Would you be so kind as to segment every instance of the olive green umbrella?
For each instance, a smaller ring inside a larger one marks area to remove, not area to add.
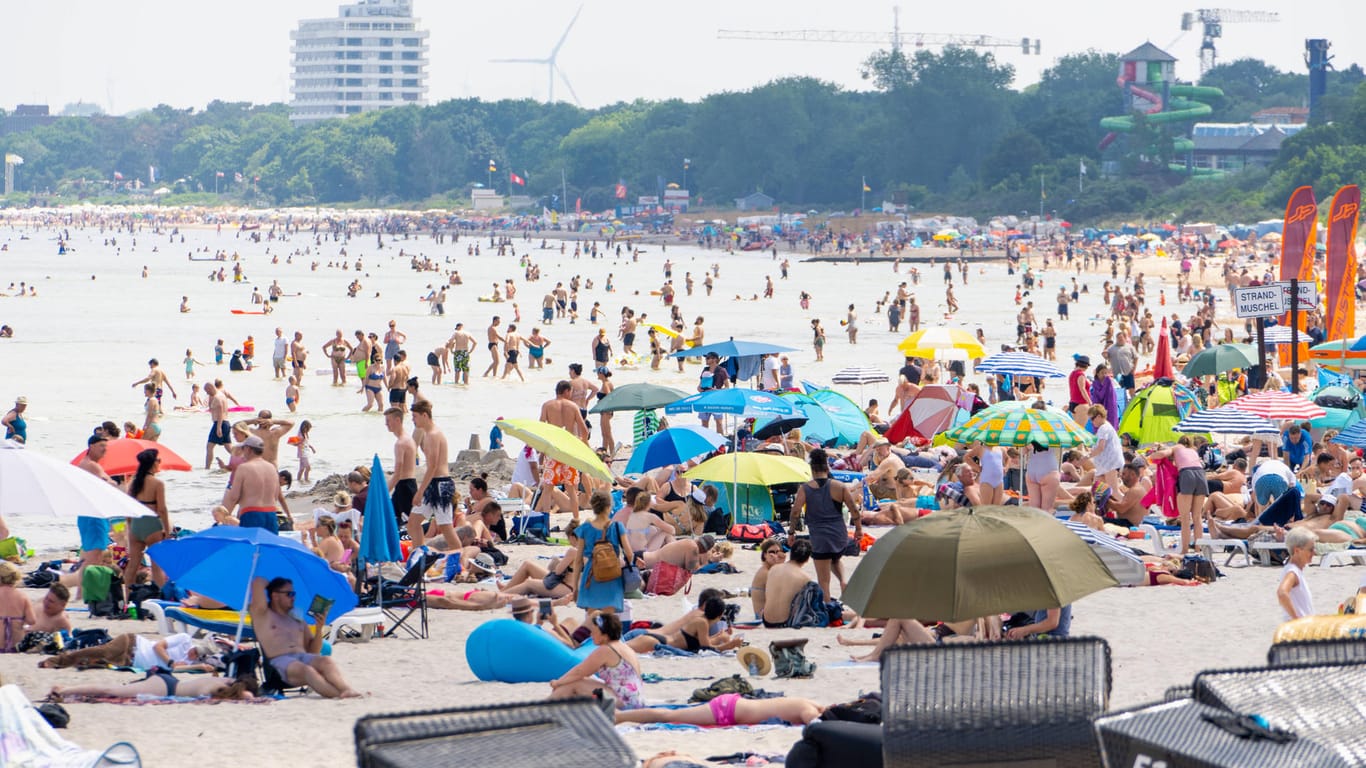
[[[1190,378],[1206,375],[1214,375],[1236,369],[1250,368],[1257,364],[1257,349],[1255,345],[1238,343],[1225,343],[1203,349],[1192,357],[1182,370],[1183,375]]]
[[[613,391],[597,402],[589,412],[595,414],[607,412],[649,410],[663,407],[687,397],[689,393],[672,388],[649,383],[633,383],[616,387]]]
[[[913,618],[925,621],[962,621],[1008,612],[1040,610],[1065,606],[1088,594],[1119,583],[1085,542],[1053,517],[1037,509],[1009,506],[985,506],[939,511],[897,527],[883,537],[862,557],[841,598],[862,616],[877,618]]]

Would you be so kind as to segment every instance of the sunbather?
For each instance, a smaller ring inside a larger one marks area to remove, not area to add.
[[[109,698],[129,698],[143,696],[193,698],[209,697],[220,700],[233,699],[250,699],[259,694],[259,685],[254,677],[241,677],[236,679],[214,676],[193,676],[180,679],[164,669],[157,668],[149,671],[142,680],[121,685],[89,685],[62,687],[53,687],[49,695],[50,700],[59,701],[72,697]]]
[[[636,653],[651,653],[659,646],[664,645],[694,653],[706,649],[721,651],[731,650],[743,644],[743,638],[726,633],[711,635],[711,625],[724,616],[726,604],[718,597],[714,597],[703,603],[700,614],[696,611],[689,612],[684,622],[674,630],[668,632],[647,630],[627,643]]]
[[[577,583],[574,577],[574,558],[562,557],[550,563],[548,567],[542,566],[533,561],[523,561],[510,579],[498,585],[500,591],[508,595],[552,598],[558,604],[569,604],[573,602],[574,591],[573,586]],[[571,538],[575,535],[570,531]]]
[[[914,619],[890,619],[886,621],[881,636],[870,640],[859,640],[837,635],[837,643],[848,646],[872,645],[874,650],[864,655],[851,655],[851,659],[859,662],[878,661],[884,651],[895,645],[924,645],[948,642],[970,642],[984,640],[1000,640],[1002,635],[999,617],[991,617],[972,621],[944,623],[931,628]]]
[[[712,561],[711,553],[716,540],[712,535],[707,534],[694,539],[680,539],[666,545],[657,551],[642,553],[636,559],[643,569],[648,569],[660,562],[666,562],[695,573],[700,567]]]
[[[44,668],[131,666],[144,670],[159,667],[173,671],[185,670],[214,671],[215,667],[203,661],[219,651],[211,640],[195,640],[187,633],[174,634],[161,639],[133,633],[115,636],[109,643],[89,648],[63,652],[42,661],[38,666]]]
[[[776,628],[811,626],[829,626],[829,610],[836,604],[826,602],[826,597],[816,582],[804,571],[804,567],[811,558],[812,550],[809,540],[799,539],[792,545],[788,562],[775,565],[771,568],[767,579],[765,604],[761,618],[765,627]],[[848,609],[841,609],[841,617],[846,623],[855,619],[856,615]],[[826,621],[818,621],[823,611]]]
[[[774,719],[782,720],[793,725],[805,725],[817,720],[826,708],[810,699],[787,697],[764,699],[747,699],[738,694],[722,694],[705,704],[681,709],[661,708],[644,708],[616,711],[616,723],[673,723],[716,726],[755,725]]]
[[[1151,556],[1142,556],[1147,575],[1147,580],[1138,586],[1176,585],[1187,586],[1198,586],[1205,583],[1197,579],[1180,577],[1176,573],[1185,569],[1182,560],[1174,556],[1161,557]]]
[[[876,512],[863,511],[862,516],[862,525],[899,525],[919,517],[920,511],[917,506],[918,496],[933,493],[934,489],[931,485],[915,479],[911,469],[903,468],[896,470],[893,480],[897,496],[894,501],[879,500],[879,508]]]
[[[513,595],[475,588],[457,588],[452,585],[449,589],[436,589],[428,591],[428,606],[434,609],[477,611],[489,610],[503,607],[517,598]]]
[[[624,515],[614,515],[614,520],[622,522],[627,531],[628,540],[633,552],[641,553],[656,551],[672,541],[676,531],[675,527],[650,510],[651,499],[650,494],[640,489],[633,489],[634,493],[623,494],[633,496]]]

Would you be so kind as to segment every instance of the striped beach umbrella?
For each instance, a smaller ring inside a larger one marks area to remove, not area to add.
[[[976,358],[985,356],[985,350],[972,333],[964,329],[941,327],[931,327],[911,333],[898,344],[898,349],[907,357],[933,358],[939,353],[957,351],[961,357]]]
[[[1048,378],[1062,378],[1068,375],[1054,364],[1041,357],[1025,352],[1005,352],[989,356],[974,368],[978,371],[989,373]]]
[[[1141,558],[1128,547],[1116,540],[1081,523],[1066,521],[1062,521],[1064,525],[1083,540],[1099,558],[1121,586],[1131,586],[1143,584],[1146,580],[1146,569]]]
[[[1337,435],[1330,442],[1353,447],[1366,447],[1366,421],[1359,421],[1354,424],[1344,429]]]
[[[1245,395],[1232,401],[1229,406],[1245,412],[1261,416],[1267,419],[1278,420],[1290,419],[1297,420],[1306,420],[1326,416],[1324,409],[1303,396],[1294,393],[1274,391],[1264,391]]]
[[[1269,345],[1275,345],[1288,344],[1292,343],[1292,327],[1287,325],[1279,325],[1266,328],[1263,331],[1265,343]],[[1299,331],[1296,341],[1303,342],[1307,341],[1309,337],[1303,331]]]
[[[888,374],[877,368],[869,366],[851,366],[840,370],[832,377],[832,383],[839,385],[855,385],[862,386],[868,384],[889,382]]]
[[[1202,434],[1209,433],[1232,434],[1279,434],[1279,429],[1265,418],[1228,406],[1218,408],[1192,411],[1173,428],[1177,432]]]
[[[1054,447],[1070,447],[1095,444],[1095,436],[1087,432],[1068,415],[1050,409],[1038,409],[1019,401],[1004,401],[982,410],[963,424],[948,431],[945,435],[950,442],[968,444],[979,441],[989,446],[1023,446],[1033,443]]]

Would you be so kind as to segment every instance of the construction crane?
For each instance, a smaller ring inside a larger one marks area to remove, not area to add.
[[[1274,12],[1224,9],[1199,9],[1193,12],[1182,13],[1181,24],[1182,31],[1191,31],[1197,21],[1203,26],[1202,41],[1200,49],[1200,74],[1202,78],[1216,63],[1216,52],[1215,39],[1222,37],[1224,23],[1266,23],[1279,21],[1279,15]]]
[[[900,7],[893,7],[894,23],[891,33],[805,29],[784,31],[718,30],[718,39],[868,44],[889,43],[897,52],[905,45],[917,47],[932,46],[948,46],[990,48],[1016,48],[1026,55],[1040,53],[1041,45],[1039,40],[1030,38],[1010,39],[970,34],[932,33],[904,33],[900,31],[899,17]]]

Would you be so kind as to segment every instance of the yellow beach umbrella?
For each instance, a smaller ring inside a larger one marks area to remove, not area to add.
[[[494,422],[505,434],[519,440],[548,457],[606,482],[613,481],[612,474],[591,447],[574,435],[561,427],[529,419],[502,419]]]
[[[907,357],[933,357],[935,352],[943,350],[960,350],[969,358],[985,357],[986,351],[971,332],[962,329],[941,327],[933,327],[911,333],[898,344],[898,349]]]
[[[797,457],[750,452],[742,452],[723,455],[712,458],[684,473],[684,478],[722,483],[770,486],[778,484],[807,482],[812,476],[808,464]]]

